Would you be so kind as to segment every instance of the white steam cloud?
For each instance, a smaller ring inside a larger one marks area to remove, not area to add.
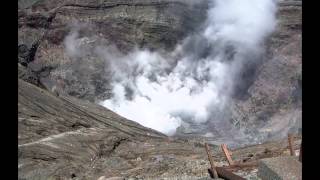
[[[111,85],[113,94],[112,98],[101,102],[102,105],[131,120],[169,135],[174,134],[183,121],[199,124],[211,121],[221,125],[222,120],[212,117],[219,117],[215,114],[223,111],[226,107],[237,83],[240,72],[246,69],[245,65],[253,61],[258,61],[263,49],[264,39],[274,30],[276,22],[275,15],[277,3],[272,0],[213,0],[208,13],[208,18],[205,23],[205,27],[201,32],[189,36],[171,52],[153,52],[143,49],[137,49],[127,54],[122,54],[114,46],[100,46],[95,48],[94,52],[108,63],[107,71],[111,74]],[[73,55],[77,54],[75,44],[77,34],[72,33],[66,40],[66,50],[68,54]]]

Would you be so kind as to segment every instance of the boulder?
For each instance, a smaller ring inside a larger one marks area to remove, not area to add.
[[[260,160],[259,165],[258,176],[263,180],[301,180],[302,178],[302,165],[303,164],[298,161],[297,157],[291,156],[286,156],[282,157],[270,158]]]

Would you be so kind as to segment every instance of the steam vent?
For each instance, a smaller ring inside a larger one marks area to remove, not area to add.
[[[82,180],[203,180],[209,179],[288,180],[301,180],[302,161],[302,111],[301,0],[18,0],[18,168],[18,179],[23,180],[46,179],[63,180],[67,179]]]

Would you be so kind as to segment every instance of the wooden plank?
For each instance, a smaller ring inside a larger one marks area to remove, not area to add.
[[[246,179],[241,177],[241,176],[235,174],[230,171],[229,171],[222,167],[216,167],[217,172],[219,176],[219,177],[229,180],[246,180]]]
[[[211,170],[213,175],[215,179],[218,178],[218,174],[213,160],[210,150],[209,146],[206,142],[205,145],[205,146],[209,161],[211,166]]]
[[[295,151],[294,150],[293,143],[294,141],[293,140],[294,138],[292,134],[288,134],[288,142],[290,153],[291,156],[295,156]]]
[[[234,165],[235,164],[231,157],[231,156],[226,144],[221,144],[221,147],[224,154],[227,159],[227,160],[229,164],[230,165]]]

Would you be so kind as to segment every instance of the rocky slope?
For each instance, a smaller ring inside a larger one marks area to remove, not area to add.
[[[18,170],[19,179],[97,179],[101,177],[122,177],[119,179],[143,179],[147,178],[162,179],[170,178],[183,179],[195,179],[208,178],[207,169],[209,165],[203,144],[204,143],[166,137],[162,134],[121,117],[105,108],[86,101],[76,99],[69,96],[63,96],[51,93],[24,81],[19,79],[18,104],[18,111],[19,115],[18,124]],[[287,144],[285,140],[233,150],[233,158],[238,161],[250,161],[266,157],[278,156],[282,154],[288,154]],[[215,161],[217,161],[219,166],[226,165],[225,159],[217,147],[212,147]],[[256,169],[237,172],[243,176],[256,177]],[[295,148],[299,149],[299,137],[295,142]]]

